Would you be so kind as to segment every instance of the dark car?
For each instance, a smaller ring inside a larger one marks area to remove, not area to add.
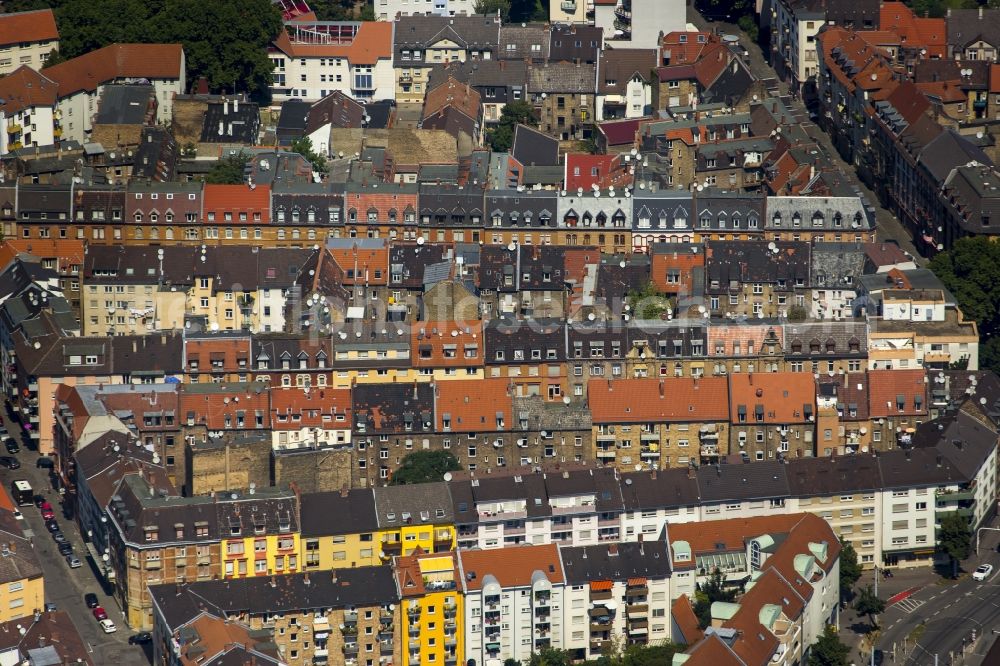
[[[151,633],[147,632],[142,632],[137,634],[136,634],[129,637],[128,642],[131,645],[141,645],[150,643],[152,641],[152,637]]]
[[[51,519],[46,521],[46,526],[49,531],[53,533],[61,530],[58,523],[55,519]]]
[[[11,438],[7,438],[4,443],[7,452],[11,454],[15,454],[19,452],[20,448],[15,440]]]
[[[42,456],[36,460],[36,468],[54,469],[54,462],[52,458],[46,456]]]
[[[59,544],[63,543],[67,541],[67,539],[61,531],[57,531],[51,534],[55,542]]]
[[[86,593],[84,596],[84,600],[87,607],[92,609],[99,606],[99,601],[97,595],[94,593]]]
[[[48,612],[53,612],[57,610],[59,610],[58,609],[57,605],[53,602],[46,602],[45,605],[45,611]]]
[[[40,508],[47,502],[46,498],[42,495],[35,495],[33,498],[33,502],[36,507]]]
[[[4,467],[12,470],[19,469],[21,465],[19,461],[15,458],[11,456],[0,456],[0,467]]]
[[[874,652],[874,659],[873,659],[875,666],[882,666],[884,659],[884,651],[880,649],[876,649]]]
[[[64,541],[59,543],[58,548],[59,553],[64,556],[71,554],[73,551],[73,546],[68,542]]]

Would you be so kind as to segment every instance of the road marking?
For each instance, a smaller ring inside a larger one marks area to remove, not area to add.
[[[909,598],[898,602],[894,605],[907,613],[911,613],[925,604],[925,601]]]

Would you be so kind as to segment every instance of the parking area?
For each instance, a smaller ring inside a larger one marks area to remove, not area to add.
[[[15,458],[21,464],[17,470],[0,462],[0,480],[9,493],[14,480],[26,480],[31,487],[32,493],[50,504],[61,532],[82,565],[78,568],[71,569],[42,517],[42,510],[33,503],[20,507],[23,517],[23,528],[37,554],[44,573],[46,601],[68,613],[97,664],[118,664],[122,666],[143,666],[152,662],[147,649],[128,645],[128,638],[132,633],[124,622],[124,616],[117,602],[100,584],[94,562],[88,557],[87,550],[75,521],[64,512],[60,495],[53,485],[49,470],[37,467],[38,453],[28,446],[29,442],[18,436],[21,430],[4,409],[0,419],[21,450],[13,454],[4,449],[4,454]],[[104,632],[83,599],[86,593],[94,593],[118,630],[109,634]]]

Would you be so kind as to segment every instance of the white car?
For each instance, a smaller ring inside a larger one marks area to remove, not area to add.
[[[978,567],[973,574],[972,578],[977,581],[984,581],[992,574],[993,570],[993,565],[987,564],[983,564]]]
[[[117,631],[117,628],[113,621],[109,619],[104,619],[99,622],[101,629],[107,634],[113,633]]]

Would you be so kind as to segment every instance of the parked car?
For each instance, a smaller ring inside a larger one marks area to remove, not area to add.
[[[979,581],[985,581],[992,574],[993,570],[993,566],[990,564],[983,564],[978,567],[975,571],[972,576],[974,580]]]
[[[99,624],[104,633],[108,634],[116,632],[117,628],[113,621],[105,618],[105,619],[100,620]]]
[[[87,607],[91,609],[95,608],[99,606],[99,601],[97,595],[94,593],[86,593],[84,596],[84,600]]]
[[[43,495],[38,494],[33,496],[33,502],[37,508],[41,508],[47,501]]]
[[[58,608],[56,604],[52,602],[46,602],[45,605],[45,611],[48,612],[53,612],[57,610],[58,610]]]
[[[73,551],[73,546],[67,541],[63,541],[58,544],[58,550],[61,555],[65,556],[71,554]]]
[[[23,515],[18,509],[14,509],[13,511],[13,515],[16,520],[22,520],[24,519]]]
[[[46,526],[49,531],[53,533],[61,530],[58,523],[54,518],[52,519],[46,520]]]
[[[36,468],[42,469],[43,468],[52,470],[54,467],[54,463],[53,459],[47,456],[42,456],[36,460]]]
[[[4,442],[5,447],[9,454],[16,454],[20,452],[20,448],[16,441],[12,438],[7,438]]]
[[[101,606],[97,606],[92,609],[92,613],[97,620],[105,620],[108,616],[106,610]]]
[[[47,521],[55,519],[55,513],[53,508],[51,504],[46,501],[41,507],[41,515],[43,519]]]
[[[10,456],[0,456],[0,467],[4,467],[12,470],[19,469],[21,465],[17,458]]]
[[[152,642],[152,635],[148,632],[143,632],[136,634],[129,637],[128,642],[131,645],[141,645],[146,644]]]
[[[66,560],[68,565],[71,569],[80,568],[82,564],[79,558],[70,552],[71,553],[66,554]]]

